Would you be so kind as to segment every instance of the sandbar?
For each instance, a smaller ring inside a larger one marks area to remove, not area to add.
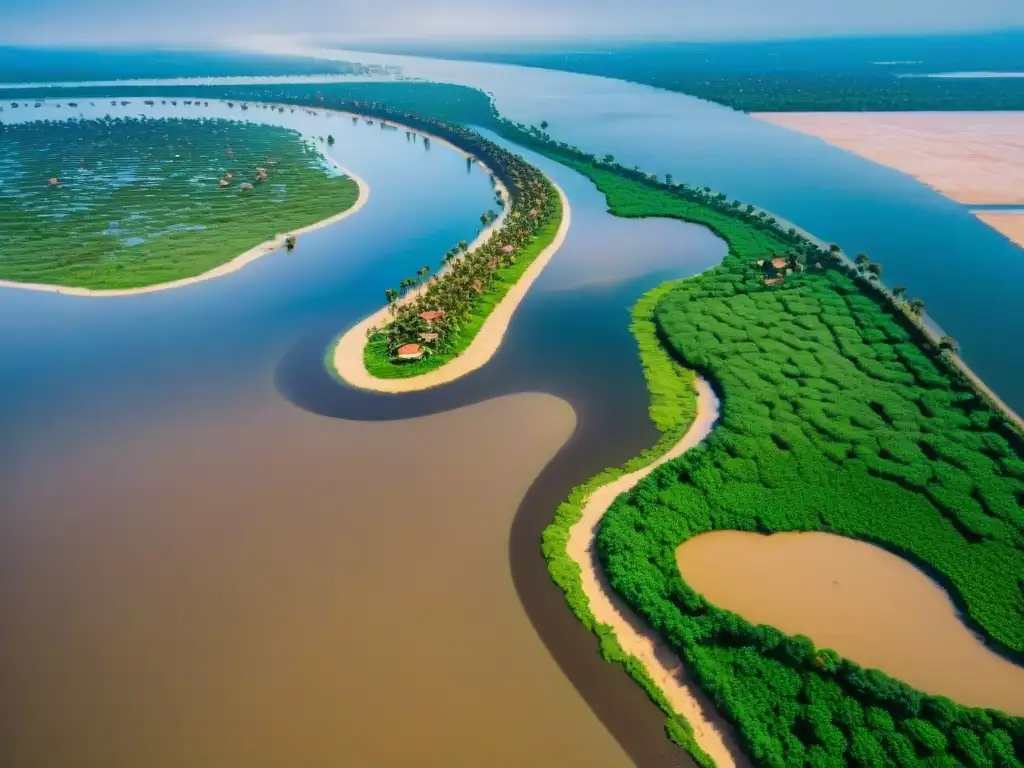
[[[878,163],[908,174],[955,201],[968,204],[1024,204],[1024,112],[858,112],[794,113],[753,113],[754,117],[813,136]]]
[[[553,240],[531,263],[488,316],[468,347],[460,354],[440,367],[421,375],[398,379],[384,379],[373,376],[365,369],[364,350],[368,340],[367,333],[370,329],[383,327],[390,319],[389,309],[385,306],[347,331],[338,341],[329,357],[335,373],[348,384],[362,389],[390,393],[400,393],[417,391],[449,383],[478,369],[487,363],[498,350],[514,313],[528,291],[563,243],[571,225],[571,210],[569,202],[561,188],[551,182],[561,201],[562,209],[562,220]],[[478,247],[489,237],[498,220],[475,240],[470,249]],[[402,300],[411,301],[428,286],[428,282]]]
[[[1007,213],[1001,212],[972,211],[978,218],[1005,236],[1020,247],[1024,248],[1024,211]]]
[[[707,381],[698,375],[695,381],[697,393],[697,415],[693,424],[681,439],[662,456],[647,466],[617,479],[594,491],[584,502],[581,519],[570,528],[567,552],[580,567],[582,586],[596,621],[612,628],[621,647],[640,661],[676,711],[691,724],[697,742],[720,768],[751,765],[735,740],[731,726],[716,710],[711,700],[694,681],[673,649],[609,587],[594,547],[595,534],[602,518],[616,498],[629,490],[655,469],[697,445],[709,435],[719,415],[718,399]]]
[[[235,272],[256,260],[285,246],[287,237],[301,235],[337,223],[358,212],[368,201],[370,193],[369,185],[362,178],[327,158],[340,173],[352,179],[358,186],[358,196],[354,204],[342,212],[304,227],[280,234],[251,248],[231,260],[212,269],[195,276],[141,287],[122,289],[94,289],[48,284],[0,280],[0,288],[14,288],[57,293],[65,295],[95,297],[116,297],[137,295],[178,288],[216,278]]]

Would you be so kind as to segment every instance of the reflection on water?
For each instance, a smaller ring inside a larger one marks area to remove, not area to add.
[[[107,435],[104,440],[21,457],[6,489],[0,533],[4,630],[0,635],[0,689],[6,716],[1,739],[2,765],[98,765],[115,767],[413,765],[519,766],[532,764],[626,766],[630,762],[564,678],[516,604],[506,553],[508,528],[528,485],[575,428],[572,408],[549,395],[515,395],[424,419],[378,423],[339,422],[298,411],[274,396],[220,413],[179,414],[171,421]]]
[[[754,623],[772,625],[788,633],[807,635],[820,647],[828,647],[866,667],[877,668],[924,691],[944,695],[964,704],[995,708],[1019,715],[1024,714],[1024,669],[990,651],[960,620],[946,592],[919,570],[901,558],[873,545],[826,533],[785,533],[768,536],[739,531],[714,531],[688,540],[677,549],[677,563],[686,582],[716,605],[735,612]]]

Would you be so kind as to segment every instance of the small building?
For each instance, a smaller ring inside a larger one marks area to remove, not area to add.
[[[436,320],[443,318],[446,314],[444,310],[431,310],[419,313],[419,317],[423,319],[428,325],[432,324]]]
[[[782,257],[774,257],[771,261],[771,265],[774,269],[779,270],[785,269],[788,265],[788,261]]]
[[[396,351],[395,358],[399,360],[418,360],[423,356],[424,352],[420,344],[411,343],[400,346]]]
[[[515,248],[511,245],[506,245],[501,248],[501,252],[505,254],[510,254],[514,252]]]
[[[426,343],[431,343],[436,342],[439,338],[439,334],[432,332],[424,332],[419,334],[419,338]]]

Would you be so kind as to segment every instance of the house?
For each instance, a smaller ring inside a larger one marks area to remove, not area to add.
[[[444,310],[433,310],[421,312],[418,316],[421,318],[429,325],[434,321],[444,317],[446,313]]]
[[[418,360],[423,356],[424,351],[420,344],[410,343],[399,347],[396,351],[395,358],[399,360]]]

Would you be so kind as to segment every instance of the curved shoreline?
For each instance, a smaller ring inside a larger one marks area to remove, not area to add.
[[[115,289],[95,289],[48,284],[0,280],[0,288],[9,288],[56,293],[64,295],[105,298],[138,295],[179,288],[227,275],[239,270],[261,257],[278,250],[286,244],[286,237],[302,235],[339,222],[356,213],[366,204],[370,195],[370,188],[366,181],[324,155],[335,169],[355,182],[358,189],[357,199],[352,206],[332,216],[301,228],[278,234],[273,238],[258,244],[227,262],[195,276],[135,288]]]
[[[570,526],[566,552],[580,568],[580,580],[596,622],[611,628],[618,643],[626,653],[636,657],[676,711],[691,725],[696,742],[720,768],[751,765],[733,737],[731,728],[707,696],[692,679],[674,650],[629,607],[610,587],[594,547],[595,536],[603,516],[618,496],[628,491],[657,468],[702,442],[710,433],[719,416],[719,401],[708,381],[698,374],[695,380],[697,412],[693,423],[679,441],[653,462],[635,471],[619,477],[591,493],[582,506],[582,516]]]
[[[530,264],[519,279],[508,291],[487,317],[474,338],[463,352],[438,368],[418,376],[395,379],[384,379],[373,376],[365,369],[364,350],[368,342],[367,333],[370,329],[384,324],[390,316],[389,309],[384,307],[353,326],[339,338],[329,353],[329,365],[337,376],[349,385],[362,389],[386,393],[404,393],[423,390],[451,382],[480,368],[488,362],[498,350],[515,311],[531,287],[563,243],[571,225],[571,207],[563,191],[552,180],[551,185],[559,195],[562,206],[562,218],[554,239]],[[473,243],[473,248],[478,247],[491,233],[486,229]],[[428,283],[407,295],[407,300],[414,298]]]

